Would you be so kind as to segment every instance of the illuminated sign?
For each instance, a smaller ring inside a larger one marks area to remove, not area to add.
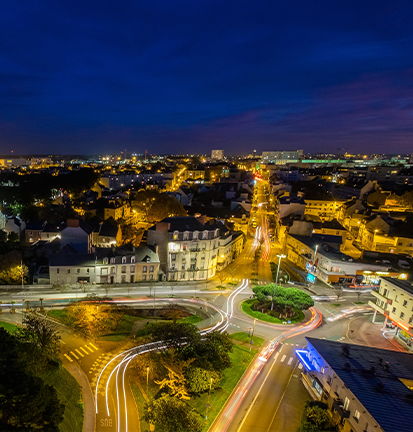
[[[314,370],[314,368],[311,363],[308,357],[308,351],[306,350],[296,350],[295,352],[300,361],[305,367],[308,371],[310,371]]]
[[[307,276],[307,281],[314,284],[316,280],[316,276],[310,273],[308,273]]]

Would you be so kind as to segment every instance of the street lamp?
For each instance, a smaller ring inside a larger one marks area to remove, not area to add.
[[[275,296],[278,280],[280,265],[281,259],[286,257],[286,255],[282,254],[277,254],[278,259],[279,257],[277,270],[275,284],[274,286],[273,297]],[[272,311],[273,309],[273,300],[272,298],[271,309]]]
[[[149,373],[149,367],[148,365],[146,369],[147,371],[147,383],[146,390],[147,390],[146,392],[148,397],[149,397],[148,394],[148,389]]]

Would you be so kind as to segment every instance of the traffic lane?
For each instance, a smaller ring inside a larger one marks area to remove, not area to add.
[[[260,378],[254,383],[236,414],[228,430],[231,432],[267,432],[273,420],[275,410],[281,401],[297,362],[293,347],[290,345],[281,345],[279,349],[270,358],[266,365],[262,370],[260,374]]]
[[[299,369],[299,365],[298,363],[294,369],[284,395],[280,403],[274,412],[273,420],[266,432],[295,432],[298,430],[305,407],[306,402],[311,399],[300,378],[301,374],[301,369]]]

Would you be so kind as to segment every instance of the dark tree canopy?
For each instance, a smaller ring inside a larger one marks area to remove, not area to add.
[[[59,425],[63,419],[64,407],[59,401],[56,391],[53,387],[46,385],[39,377],[28,374],[26,366],[24,351],[24,344],[21,344],[15,336],[11,335],[5,330],[0,327],[0,430],[11,432],[55,432],[59,432]]]

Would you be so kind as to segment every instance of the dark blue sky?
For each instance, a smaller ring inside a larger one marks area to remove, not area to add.
[[[104,153],[123,150],[155,153],[180,152],[209,152],[211,148],[224,148],[227,153],[300,148],[310,152],[334,152],[344,147],[353,152],[413,152],[413,2],[396,0],[379,1],[349,0],[228,1],[224,0],[74,1],[16,0],[2,3],[0,18],[0,153],[16,152]]]

